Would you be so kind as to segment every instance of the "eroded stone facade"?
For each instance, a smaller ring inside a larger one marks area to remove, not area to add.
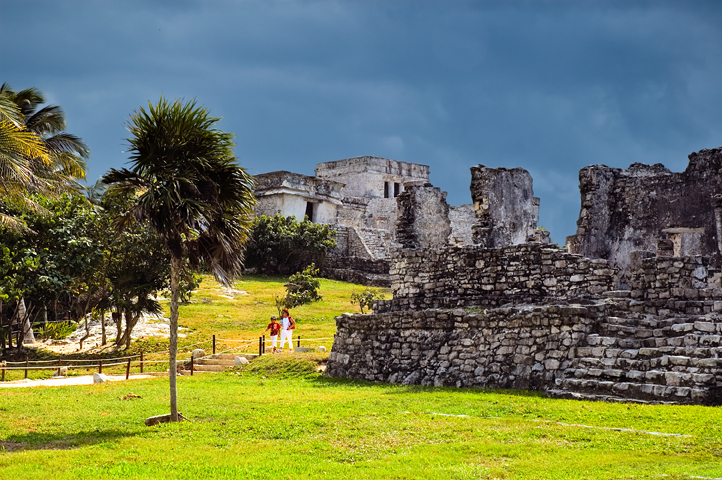
[[[391,268],[393,300],[376,302],[373,315],[344,315],[337,318],[337,332],[327,368],[328,375],[407,384],[536,389],[554,397],[639,402],[721,405],[722,401],[722,288],[717,239],[716,208],[722,201],[717,195],[717,174],[720,150],[691,154],[687,177],[667,172],[663,167],[632,166],[626,173],[592,166],[580,176],[600,172],[592,190],[582,181],[582,214],[577,243],[607,254],[585,255],[548,247],[537,234],[526,237],[537,242],[516,244],[509,232],[530,232],[534,208],[521,211],[523,219],[515,222],[507,215],[481,215],[480,246],[423,246],[414,239],[415,204],[399,198],[399,208],[411,209],[401,217],[399,236],[411,238],[394,251]],[[634,185],[642,193],[668,194],[679,206],[657,198],[638,208],[631,197],[641,200],[640,192],[624,193]],[[524,181],[515,183],[523,192],[502,196],[511,204],[522,201],[533,207],[533,198]],[[694,188],[701,192],[692,203],[681,198]],[[585,191],[594,192],[589,198],[605,198],[607,202],[585,201]],[[500,183],[515,188],[502,174]],[[643,233],[651,235],[653,241],[642,240]],[[698,183],[678,185],[693,178]],[[489,247],[498,240],[506,245]]]
[[[625,169],[612,168],[602,165],[587,166],[580,171],[581,206],[576,235],[567,238],[567,243],[571,252],[594,258],[607,258],[620,272],[620,282],[627,283],[633,251],[644,251],[667,256],[701,255],[710,256],[717,255],[720,224],[717,218],[722,212],[715,204],[715,195],[722,194],[722,147],[689,154],[689,166],[684,172],[674,173],[660,164],[650,166],[636,163]]]

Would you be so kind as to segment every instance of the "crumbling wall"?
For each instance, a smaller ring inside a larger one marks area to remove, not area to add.
[[[525,304],[499,308],[435,309],[385,311],[377,301],[372,315],[346,314],[336,318],[337,330],[326,371],[331,376],[395,383],[447,386],[535,389],[554,397],[614,401],[722,405],[722,325],[719,314],[720,303],[712,304],[713,312],[693,315],[672,312],[662,315],[644,313],[637,308],[645,303],[630,298],[629,291],[606,291],[602,298],[591,299],[584,304]]]
[[[587,166],[580,171],[581,207],[576,235],[567,238],[567,243],[571,252],[594,258],[604,258],[620,269],[623,283],[627,280],[630,270],[629,260],[633,251],[657,252],[670,250],[674,255],[674,235],[678,236],[679,245],[677,255],[701,255],[710,256],[717,253],[717,228],[713,195],[722,193],[722,147],[689,154],[689,167],[682,173],[673,173],[660,164],[652,166],[634,163],[627,169],[612,168],[602,165]],[[697,235],[697,248],[690,244],[682,249],[683,242],[691,242]]]
[[[476,313],[459,310],[432,310],[364,315],[345,314],[337,318],[337,331],[326,372],[329,376],[355,378],[384,382],[443,386],[541,389],[554,384],[555,372],[568,363],[571,350],[589,326],[586,309],[577,307],[543,306],[532,310],[520,308],[505,308]]]
[[[473,228],[473,242],[488,248],[493,248],[526,243],[533,240],[537,235],[537,227],[539,212],[539,199],[533,196],[532,179],[528,171],[521,168],[491,168],[480,165],[471,168],[472,179],[470,188],[478,223]]]
[[[722,325],[705,316],[661,319],[628,313],[625,304],[604,302],[591,305],[541,305],[494,309],[477,312],[461,310],[428,310],[365,315],[345,314],[337,318],[337,331],[326,371],[330,376],[394,383],[444,386],[531,389],[545,391],[549,396],[579,399],[717,405],[722,404],[722,361],[716,353],[721,347]]]
[[[629,297],[634,300],[630,308],[632,311],[658,315],[667,315],[678,313],[693,315],[706,314],[722,310],[722,279],[718,268],[711,266],[708,257],[692,256],[688,257],[655,257],[643,258],[633,268],[631,276]]]
[[[481,307],[488,308],[513,303],[537,303],[553,299],[591,298],[613,288],[615,272],[604,259],[588,259],[554,248],[546,248],[539,244],[525,244],[496,249],[486,249],[478,246],[434,248],[422,250],[398,249],[390,270],[394,299],[379,303],[377,311],[400,310],[416,310],[429,308]]]
[[[473,235],[472,228],[476,222],[476,215],[472,204],[466,204],[464,205],[450,207],[449,214],[452,232],[449,239],[451,244],[458,245],[473,245]]]
[[[396,241],[406,248],[433,248],[447,246],[451,232],[449,216],[449,206],[446,200],[446,193],[428,183],[423,185],[409,185],[405,191],[397,197],[398,215],[396,234]]]
[[[722,235],[722,196],[714,195],[722,169],[721,149],[693,154],[685,174],[672,174],[661,166],[634,165],[625,171],[598,166],[582,170],[583,201],[578,234],[567,241],[572,251],[595,252],[592,258],[524,241],[544,241],[536,228],[537,204],[531,193],[531,179],[525,171],[474,167],[472,185],[478,222],[474,230],[476,246],[442,246],[438,238],[425,244],[417,234],[429,228],[419,222],[420,199],[429,187],[421,187],[399,198],[398,247],[391,270],[394,299],[375,302],[373,315],[344,315],[337,318],[337,332],[327,368],[328,375],[409,384],[538,389],[553,397],[640,402],[722,405],[722,274],[710,253],[717,253],[717,238]],[[623,269],[623,283],[613,261]],[[707,256],[687,255],[703,249]],[[631,289],[615,289],[620,284]]]

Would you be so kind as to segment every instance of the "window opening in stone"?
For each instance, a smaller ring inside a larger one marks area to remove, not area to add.
[[[309,220],[310,221],[314,221],[313,215],[314,213],[314,204],[311,202],[307,202],[306,207],[305,215]]]
[[[394,197],[397,197],[400,193],[400,183],[396,183],[395,181],[394,186]]]
[[[389,186],[389,182],[384,182],[384,198],[390,198]]]

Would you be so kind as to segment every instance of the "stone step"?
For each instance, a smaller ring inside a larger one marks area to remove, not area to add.
[[[645,400],[619,397],[620,396],[607,395],[591,394],[568,391],[563,389],[552,389],[545,392],[545,396],[549,398],[570,399],[574,400],[595,401],[618,403],[630,403],[645,404],[654,403]],[[661,403],[669,403],[667,402],[658,402]]]
[[[229,367],[233,367],[235,364],[235,360],[233,359],[228,360],[224,359],[204,358],[194,360],[194,366],[199,365],[212,365]]]
[[[679,403],[688,404],[693,403],[714,404],[722,400],[707,388],[702,389],[692,386],[628,382],[616,382],[607,380],[581,379],[569,379],[557,380],[557,387],[553,390],[585,396],[596,396],[606,398],[617,398],[632,401],[663,403],[672,399],[672,403]]]
[[[700,370],[693,373],[673,370],[659,366],[644,370],[632,368],[627,369],[615,368],[601,365],[596,367],[585,367],[569,368],[564,371],[566,379],[620,382],[633,382],[680,386],[695,386],[716,387],[717,381],[716,369],[710,369]],[[640,362],[635,367],[647,366]]]
[[[606,347],[602,346],[577,346],[575,355],[581,360],[595,364],[591,359],[617,358],[642,360],[647,359],[660,359],[664,357],[686,357],[691,360],[685,363],[677,363],[681,365],[708,367],[706,364],[696,365],[700,362],[707,363],[716,361],[722,354],[722,343],[710,343],[705,339],[687,339],[687,344],[676,345],[674,339],[659,339],[662,346],[631,348],[619,348],[615,346]],[[671,343],[671,345],[664,345],[664,343]],[[674,362],[675,358],[670,360]]]
[[[218,365],[196,365],[195,362],[193,368],[194,372],[221,372],[227,369],[229,367]],[[191,370],[188,366],[186,371]]]

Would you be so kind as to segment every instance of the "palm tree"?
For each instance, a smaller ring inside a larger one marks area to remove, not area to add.
[[[27,197],[26,192],[39,192],[52,196],[70,190],[79,190],[80,186],[75,179],[85,179],[86,160],[89,156],[89,148],[79,137],[64,132],[66,124],[64,114],[59,107],[51,105],[38,109],[46,100],[39,90],[32,88],[16,92],[5,82],[0,88],[0,190],[4,196],[34,209],[39,207]],[[0,213],[0,223],[10,226],[19,227],[18,223],[13,217]]]
[[[75,179],[85,179],[86,161],[90,154],[89,148],[79,137],[65,132],[66,124],[65,116],[61,108],[53,105],[49,105],[39,108],[45,101],[43,94],[34,87],[17,92],[13,92],[9,85],[3,84],[0,91],[12,92],[14,101],[18,107],[24,119],[24,125],[27,130],[36,134],[41,140],[50,157],[50,162],[42,162],[36,166],[35,174],[44,180],[45,186],[55,192],[61,192],[71,190],[77,191],[82,188]]]
[[[148,223],[158,232],[171,255],[170,379],[171,421],[178,421],[176,386],[179,283],[183,259],[187,258],[193,267],[205,262],[219,282],[228,285],[240,274],[243,264],[243,246],[249,235],[255,201],[253,193],[254,180],[236,162],[233,151],[232,135],[214,128],[219,119],[210,116],[208,111],[194,101],[182,103],[178,100],[172,103],[161,97],[157,105],[148,104],[148,112],[142,107],[132,115],[127,126],[132,136],[129,140],[131,169],[111,170],[103,178],[113,191],[135,193],[135,200],[129,209],[116,220],[121,228],[133,219]]]

